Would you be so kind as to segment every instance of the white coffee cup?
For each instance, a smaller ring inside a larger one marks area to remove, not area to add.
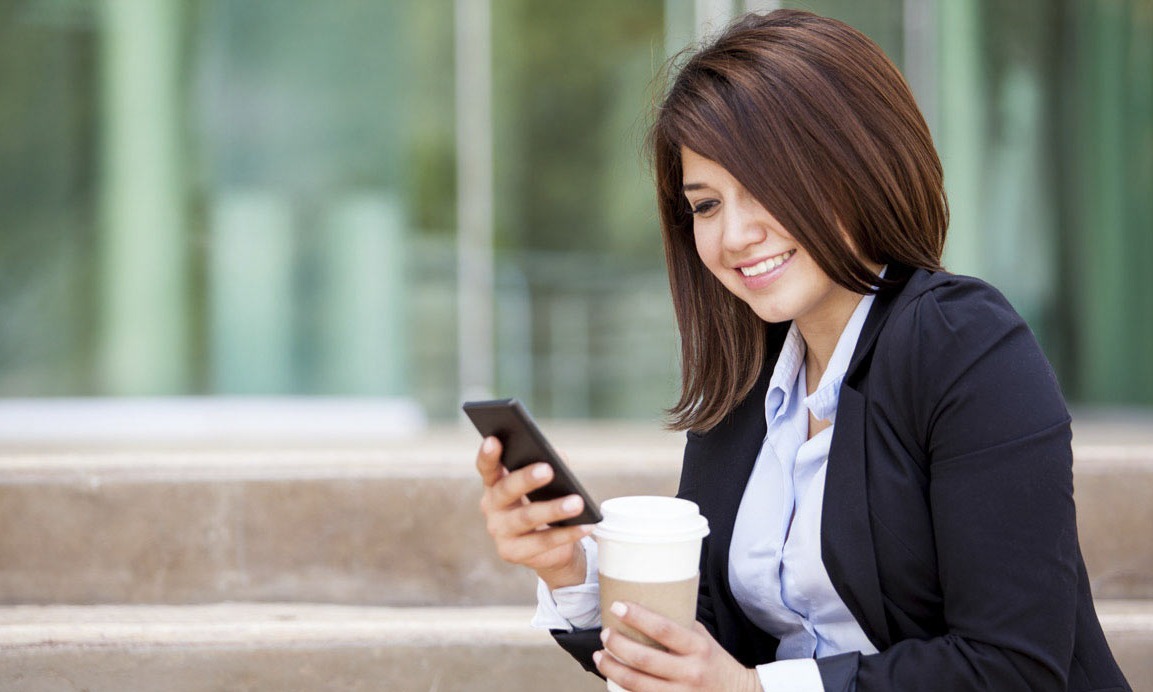
[[[695,622],[701,541],[709,532],[707,519],[700,515],[698,506],[691,501],[675,498],[651,496],[632,496],[610,499],[601,504],[603,519],[592,532],[598,543],[598,560],[603,626],[648,645],[660,647],[657,643],[622,623],[609,611],[613,601],[630,600],[663,615],[686,627]],[[614,683],[608,682],[608,691],[626,692]]]

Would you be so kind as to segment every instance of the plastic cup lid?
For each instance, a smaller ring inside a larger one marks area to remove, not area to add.
[[[674,542],[703,538],[709,533],[708,520],[700,514],[697,504],[684,499],[655,496],[630,496],[611,499],[601,503],[602,522],[598,523],[594,531],[596,537],[625,542],[641,542],[645,543]]]

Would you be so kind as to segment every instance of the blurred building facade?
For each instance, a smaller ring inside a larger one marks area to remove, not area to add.
[[[594,0],[579,3],[526,0],[387,2],[283,0],[0,0],[0,396],[333,395],[411,397],[435,417],[451,417],[467,391],[522,397],[541,416],[656,418],[676,393],[677,344],[642,141],[659,71],[665,59],[737,12],[779,4],[722,0]],[[1094,404],[1153,405],[1153,200],[1153,0],[812,0],[780,3],[840,17],[872,36],[904,70],[925,112],[944,161],[952,219],[946,262],[951,270],[983,276],[1003,290],[1037,333],[1071,400]],[[485,248],[475,258],[465,237]]]

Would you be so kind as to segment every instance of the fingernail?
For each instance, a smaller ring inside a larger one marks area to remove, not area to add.
[[[602,651],[597,651],[593,653],[593,657],[594,663],[599,664],[601,660],[602,655]]]
[[[612,604],[610,611],[619,618],[625,616],[628,610],[626,605],[621,602],[617,601]]]
[[[580,496],[570,496],[563,501],[562,508],[567,512],[573,512],[580,508],[582,502]]]
[[[547,478],[551,470],[548,464],[541,463],[533,467],[532,476],[537,479],[542,479]]]
[[[600,638],[603,643],[607,642],[610,632],[610,628],[603,628],[600,634]]]
[[[495,441],[493,437],[488,437],[483,440],[482,448],[483,452],[490,454],[495,451]]]

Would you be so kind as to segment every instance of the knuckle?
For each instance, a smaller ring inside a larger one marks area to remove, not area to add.
[[[518,522],[526,527],[534,527],[540,523],[544,522],[545,518],[539,516],[538,507],[538,503],[529,503],[516,510]]]
[[[510,546],[505,542],[500,542],[497,546],[497,554],[500,559],[507,562],[515,562],[516,555]]]
[[[673,633],[673,627],[666,621],[662,620],[653,624],[652,629],[653,638],[659,641],[663,640]]]
[[[648,668],[653,662],[653,650],[647,647],[645,647],[632,654],[630,663],[635,667],[642,668]]]
[[[630,690],[637,687],[640,681],[640,677],[629,668],[626,668],[618,674],[614,676],[620,686]]]
[[[513,506],[519,494],[506,480],[499,482],[493,486],[491,501],[494,507],[502,509]]]
[[[556,530],[553,534],[551,542],[554,546],[578,542],[584,536],[579,527],[572,527],[576,530],[564,529],[566,530]]]
[[[532,487],[530,472],[531,466],[526,466],[508,475],[505,480],[515,494],[522,495],[529,491]]]
[[[702,686],[705,681],[705,672],[702,666],[698,664],[689,667],[687,671],[687,680],[692,686],[697,687]]]

